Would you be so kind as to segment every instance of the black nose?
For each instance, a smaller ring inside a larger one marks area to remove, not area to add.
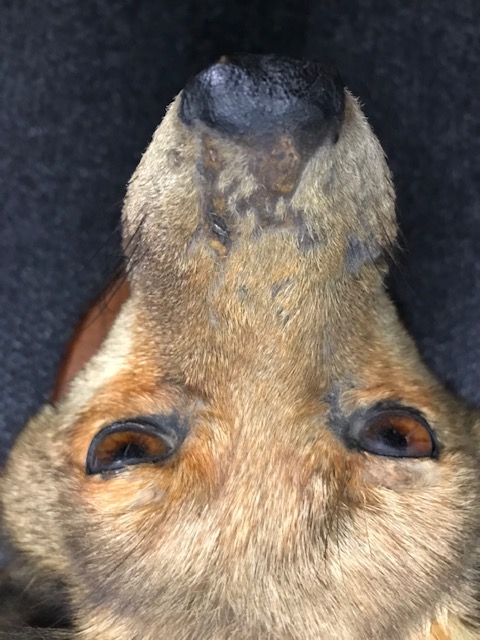
[[[344,107],[344,93],[343,84],[336,72],[328,72],[318,63],[295,60],[286,57],[244,55],[226,58],[206,69],[189,81],[182,94],[181,111],[183,120],[189,125],[198,120],[220,132],[230,134],[262,134],[324,129],[326,124],[341,121]]]

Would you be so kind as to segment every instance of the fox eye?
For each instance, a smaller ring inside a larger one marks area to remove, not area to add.
[[[404,409],[379,410],[372,416],[366,419],[356,431],[355,438],[356,446],[368,452],[378,455],[392,457],[419,458],[434,458],[438,456],[438,447],[432,431],[427,422],[418,414],[412,410]]]
[[[88,450],[86,464],[86,474],[91,475],[118,471],[128,466],[150,463],[162,463],[172,456],[178,449],[184,438],[186,432],[179,423],[178,415],[174,414],[167,416],[155,416],[141,417],[117,422],[103,428],[93,439]]]

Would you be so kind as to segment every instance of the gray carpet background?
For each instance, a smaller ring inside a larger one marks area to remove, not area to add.
[[[480,406],[480,73],[480,4],[475,0],[403,2],[388,0],[263,1],[119,0],[1,0],[0,15],[0,461],[4,458],[16,433],[47,396],[61,352],[81,311],[107,280],[119,261],[118,217],[126,183],[172,97],[180,90],[189,76],[222,54],[236,51],[269,52],[320,59],[336,64],[352,91],[361,97],[365,110],[386,151],[395,176],[404,249],[391,286],[405,322],[416,337],[424,358],[443,380],[472,403]]]

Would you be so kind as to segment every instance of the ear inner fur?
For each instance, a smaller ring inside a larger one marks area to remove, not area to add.
[[[77,325],[68,346],[59,368],[51,395],[51,402],[58,402],[67,390],[70,383],[90,359],[98,350],[109,331],[123,304],[129,298],[129,284],[123,277],[118,277],[110,283],[104,291],[94,300]]]

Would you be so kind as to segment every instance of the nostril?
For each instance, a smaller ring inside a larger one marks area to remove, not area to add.
[[[341,120],[344,108],[344,86],[337,72],[328,71],[318,63],[295,60],[286,57],[243,55],[224,59],[208,68],[189,81],[182,94],[181,111],[183,120],[189,125],[198,120],[222,133],[233,134],[261,134],[291,132],[302,130],[319,130],[327,123]]]

